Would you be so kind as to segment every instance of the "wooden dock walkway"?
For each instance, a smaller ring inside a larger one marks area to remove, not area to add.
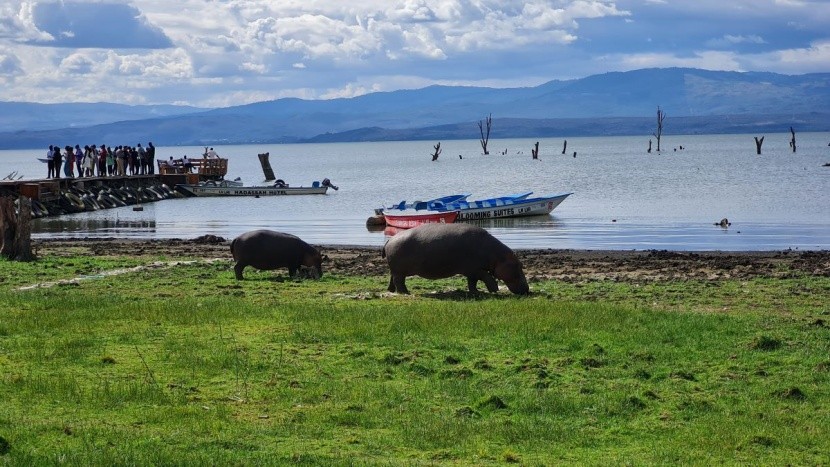
[[[0,196],[11,196],[15,197],[24,196],[37,201],[47,201],[60,197],[62,193],[74,189],[105,188],[137,188],[148,187],[164,184],[171,188],[179,184],[196,184],[201,181],[222,179],[227,173],[228,159],[219,159],[190,159],[191,166],[189,170],[180,165],[170,165],[165,161],[158,160],[159,173],[123,176],[87,177],[67,177],[38,179],[0,180]]]

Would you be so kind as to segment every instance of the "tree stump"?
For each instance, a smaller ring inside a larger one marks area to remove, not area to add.
[[[480,131],[481,137],[480,142],[484,155],[489,155],[489,152],[487,148],[489,141],[490,134],[491,130],[492,120],[492,113],[486,118],[485,122],[479,121],[478,124]],[[485,130],[485,123],[486,125],[486,133]]]
[[[758,136],[754,137],[756,146],[756,149],[757,155],[761,155],[763,140],[764,142],[764,136],[762,136],[759,140]]]
[[[791,148],[793,153],[795,153],[797,148],[796,147],[796,143],[795,132],[792,126],[790,128],[791,135],[791,139],[789,144]]]
[[[267,153],[258,154],[258,158],[260,162],[263,172],[266,181],[274,180],[275,176],[272,168],[269,161],[269,152],[265,152]]]
[[[27,197],[21,196],[19,200],[18,213],[15,212],[14,200],[10,197],[0,198],[0,237],[2,241],[0,248],[0,255],[10,260],[17,261],[31,261],[35,259],[31,247],[31,200]]]

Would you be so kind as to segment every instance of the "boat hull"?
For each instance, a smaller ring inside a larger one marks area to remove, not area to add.
[[[270,196],[299,195],[326,194],[328,186],[312,187],[282,187],[260,186],[239,187],[229,186],[214,186],[192,185],[183,184],[176,187],[191,196],[205,197],[208,196]]]
[[[456,211],[451,211],[447,212],[435,212],[423,213],[401,214],[390,214],[384,213],[384,218],[387,226],[394,227],[401,229],[407,229],[430,223],[453,223],[457,218],[459,213]]]
[[[474,202],[466,203],[462,206],[447,205],[451,209],[458,209],[459,214],[456,221],[471,221],[502,218],[532,216],[549,214],[572,193],[566,193],[553,196],[517,200],[500,205],[494,206],[482,206]]]

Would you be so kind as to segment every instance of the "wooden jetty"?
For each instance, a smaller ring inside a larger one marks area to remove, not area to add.
[[[121,176],[87,177],[8,180],[0,180],[0,196],[11,196],[15,197],[24,196],[37,201],[49,201],[74,188],[81,189],[106,187],[119,188],[136,188],[163,185],[174,187],[178,184],[196,184],[201,181],[222,179],[227,173],[227,159],[191,159],[192,167],[190,173],[182,166],[170,166],[159,161],[159,174],[149,174]]]
[[[0,197],[12,197],[18,201],[22,197],[30,198],[32,207],[32,217],[42,217],[118,207],[145,202],[151,202],[178,196],[173,188],[180,184],[197,184],[202,181],[223,179],[227,171],[227,159],[193,159],[189,168],[172,165],[156,174],[142,174],[123,176],[85,177],[71,177],[19,180],[0,180]]]

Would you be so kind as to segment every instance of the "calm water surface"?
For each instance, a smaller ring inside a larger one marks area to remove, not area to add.
[[[436,163],[429,159],[434,141],[408,142],[218,146],[217,151],[229,160],[229,178],[239,177],[249,185],[263,182],[256,153],[269,151],[276,175],[291,185],[307,185],[328,176],[341,190],[326,195],[253,198],[193,198],[168,200],[144,205],[144,211],[136,212],[130,207],[35,220],[33,237],[61,237],[192,238],[209,233],[227,238],[261,227],[289,232],[315,244],[380,246],[387,238],[383,231],[370,232],[364,224],[374,208],[404,200],[426,199],[452,193],[471,193],[473,199],[532,190],[538,195],[573,192],[550,216],[487,221],[480,224],[513,248],[728,250],[830,249],[830,168],[821,165],[830,161],[830,133],[798,133],[798,152],[793,155],[788,146],[790,134],[766,134],[762,157],[756,154],[752,135],[664,136],[662,154],[645,154],[649,137],[610,137],[568,138],[567,155],[561,155],[563,138],[540,139],[541,160],[531,160],[532,139],[490,140],[491,155],[483,156],[477,140],[442,141],[443,153]],[[44,155],[46,150],[0,151],[0,177],[15,170],[27,179],[45,177],[46,166],[35,159]],[[156,151],[159,158],[201,155],[203,147],[161,147]],[[726,216],[733,224],[727,230],[712,225]]]

